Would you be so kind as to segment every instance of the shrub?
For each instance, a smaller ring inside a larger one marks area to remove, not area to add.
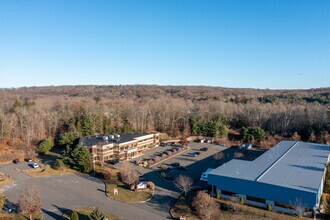
[[[79,217],[77,212],[75,211],[73,211],[70,217],[70,220],[79,220]]]
[[[218,198],[221,198],[221,196],[219,192],[217,192],[216,197],[216,198],[220,199]]]
[[[44,154],[46,153],[53,148],[54,144],[54,139],[51,137],[49,137],[43,141],[39,144],[38,151],[40,154]]]
[[[105,215],[102,210],[101,211],[98,207],[94,209],[90,215],[90,219],[95,220],[103,220],[107,219]]]
[[[149,181],[147,184],[150,189],[154,191],[156,186],[155,185],[153,182]]]
[[[268,212],[269,211],[272,211],[272,207],[268,202],[267,207]]]
[[[240,201],[241,204],[244,204],[244,198],[241,198]]]
[[[63,160],[59,159],[57,159],[53,166],[54,169],[57,170],[63,170],[65,166],[63,162]]]

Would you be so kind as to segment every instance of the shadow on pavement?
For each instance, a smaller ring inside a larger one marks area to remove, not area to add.
[[[64,219],[62,216],[56,213],[42,208],[43,209],[41,209],[44,214],[45,212],[45,214],[53,219],[60,220],[60,219]]]

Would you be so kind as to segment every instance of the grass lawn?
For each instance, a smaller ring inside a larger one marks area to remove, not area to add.
[[[93,210],[93,208],[76,208],[73,210],[77,212],[79,216],[79,220],[90,220],[90,215]],[[108,219],[109,220],[119,220],[120,218],[116,216],[106,213],[105,214]],[[63,219],[70,219],[71,212],[70,215],[65,215],[64,214]]]
[[[110,198],[123,202],[133,202],[131,203],[145,201],[150,198],[151,198],[153,194],[151,190],[135,191],[128,189],[126,185],[119,180],[119,171],[116,169],[112,167],[104,166],[100,166],[96,165],[96,171],[97,173],[102,172],[111,172],[113,176],[113,179],[111,183],[107,182],[106,185],[107,189],[106,187],[107,194]],[[113,193],[115,188],[119,189],[118,190],[118,195],[114,195]]]
[[[152,197],[152,192],[151,190],[139,191],[133,191],[129,189],[126,188],[126,185],[118,181],[118,183],[117,184],[113,184],[107,183],[107,186],[108,196],[112,198],[113,199],[118,200],[124,202],[139,202],[144,201]],[[114,189],[115,188],[119,189],[118,190],[118,195],[113,195]]]
[[[220,220],[294,220],[298,219],[297,217],[278,213],[277,212],[269,211],[250,206],[232,202],[227,200],[221,199],[217,199],[220,208],[220,205],[224,206],[228,206],[235,207],[235,211],[232,212],[228,211],[220,210],[220,214],[217,219]],[[187,216],[191,220],[197,220],[199,219],[197,215],[191,206],[192,200],[191,193],[186,200],[182,196],[170,211],[174,217]],[[303,219],[310,219],[308,218],[300,218]]]
[[[57,170],[53,169],[50,165],[43,165],[44,167],[44,169],[40,168],[34,169],[29,169],[28,174],[29,175],[33,177],[39,176],[43,176],[56,175],[70,174],[79,173],[76,171],[71,169],[65,168],[62,170]]]

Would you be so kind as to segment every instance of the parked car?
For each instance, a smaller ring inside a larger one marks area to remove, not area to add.
[[[223,146],[224,148],[225,144],[226,143],[219,143],[219,146]]]
[[[24,160],[27,162],[32,162],[32,158],[25,158]]]
[[[208,148],[206,147],[202,147],[204,148],[200,148],[200,151],[208,151]]]
[[[200,155],[200,152],[195,152],[192,154],[199,155]]]
[[[169,164],[174,167],[179,167],[180,165],[180,163],[176,162]]]
[[[20,160],[19,159],[15,159],[14,158],[13,163],[18,164],[20,163]]]
[[[141,189],[146,189],[147,187],[147,182],[143,181],[139,181],[137,184],[137,188],[138,190]]]
[[[180,170],[187,171],[189,169],[183,166],[178,166],[177,169]]]
[[[37,163],[33,163],[32,166],[34,169],[39,168],[39,165]]]
[[[153,154],[156,156],[161,156],[163,154],[161,152],[157,152]]]
[[[242,145],[238,147],[241,149],[248,149],[252,148],[252,144],[242,144]]]
[[[193,157],[197,157],[197,155],[193,153],[189,153],[185,156]]]
[[[203,172],[201,176],[200,181],[208,181],[208,175],[213,169],[212,168],[208,168],[205,172]]]
[[[116,159],[108,161],[109,164],[114,165],[121,162],[119,159]]]

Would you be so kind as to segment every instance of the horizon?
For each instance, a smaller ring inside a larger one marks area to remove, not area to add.
[[[99,85],[95,84],[81,84],[71,85],[67,84],[69,85],[53,85],[35,86],[31,86],[11,87],[0,87],[0,90],[17,90],[27,88],[36,88],[57,87],[81,87],[88,86],[105,87],[118,86],[116,87],[125,86],[146,86],[167,87],[208,87],[212,88],[229,89],[240,89],[257,90],[261,90],[280,91],[297,91],[301,90],[305,91],[310,90],[323,90],[330,89],[330,86],[326,87],[305,88],[282,89],[280,88],[259,88],[239,87],[225,87],[221,86],[203,85],[169,85],[149,84],[107,84],[109,85],[103,84],[104,85],[100,84]]]
[[[149,85],[197,86],[202,85],[215,87],[264,89],[279,90],[285,89],[292,90],[330,87],[330,28],[328,24],[330,20],[330,2],[325,0],[315,1],[300,0],[280,1],[265,1],[255,0],[246,2],[242,0],[228,1],[171,1],[157,2],[149,0],[136,2],[132,0],[118,1],[56,1],[50,0],[46,2],[15,0],[0,3],[0,73],[2,77],[0,88],[83,85],[134,85],[138,84]]]

